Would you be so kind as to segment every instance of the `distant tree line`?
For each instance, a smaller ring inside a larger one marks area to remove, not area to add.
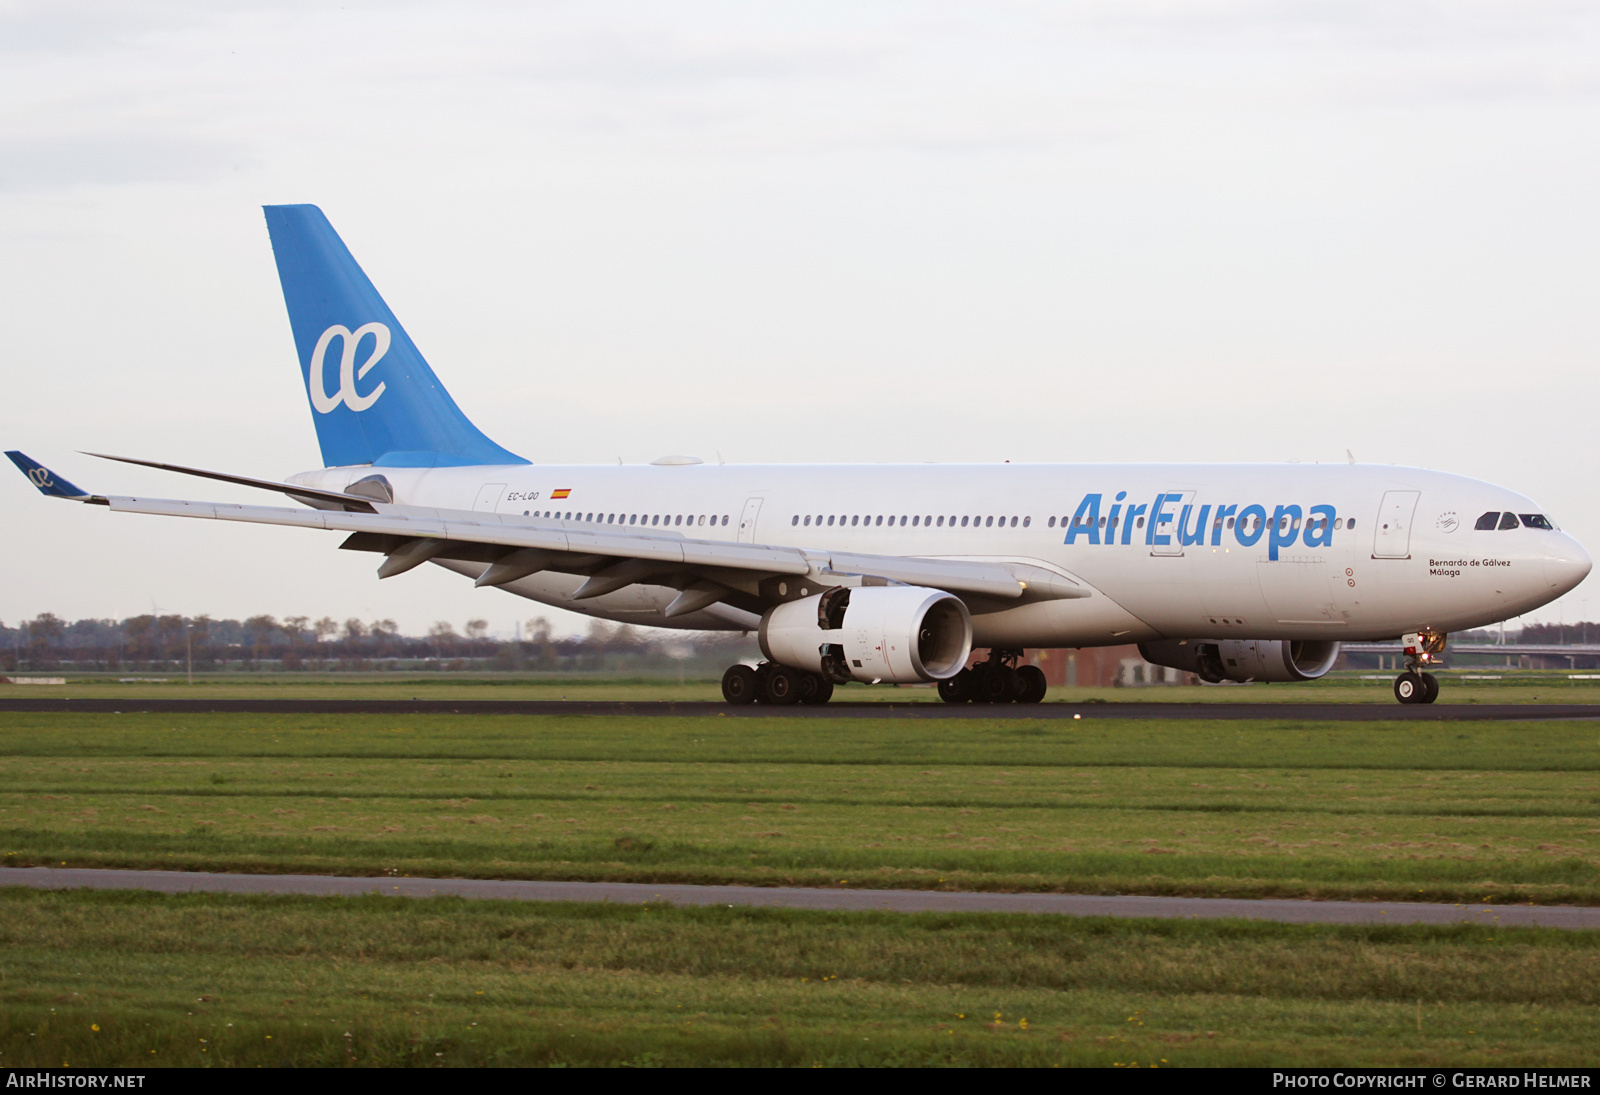
[[[1585,645],[1600,641],[1600,624],[1581,621],[1573,624],[1532,624],[1524,626],[1515,641],[1519,643],[1536,644]]]
[[[82,671],[195,671],[245,670],[486,669],[546,672],[683,672],[686,663],[722,661],[723,666],[746,656],[754,641],[740,633],[666,632],[594,621],[584,636],[555,638],[543,617],[529,620],[524,641],[489,639],[487,620],[470,619],[459,633],[449,621],[438,621],[422,636],[403,636],[393,620],[363,620],[261,615],[242,620],[150,614],[121,620],[93,619],[67,621],[47,612],[11,627],[0,621],[0,672],[75,669]]]

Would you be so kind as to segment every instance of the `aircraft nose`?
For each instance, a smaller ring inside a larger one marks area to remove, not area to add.
[[[1549,586],[1563,594],[1574,588],[1586,578],[1592,569],[1593,562],[1587,551],[1573,538],[1563,533],[1546,556],[1544,567]]]

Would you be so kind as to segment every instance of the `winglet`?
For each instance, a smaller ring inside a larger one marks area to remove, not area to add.
[[[87,502],[91,497],[88,492],[84,491],[19,451],[12,450],[4,453],[29,479],[38,490],[47,496]]]

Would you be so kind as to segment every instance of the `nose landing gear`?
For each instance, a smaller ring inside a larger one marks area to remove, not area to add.
[[[1393,686],[1396,699],[1403,704],[1431,704],[1438,698],[1439,683],[1433,674],[1424,670],[1444,652],[1447,636],[1441,633],[1425,631],[1402,636],[1402,644],[1406,657],[1406,671],[1398,676]]]
[[[1396,699],[1403,704],[1431,704],[1437,698],[1439,686],[1436,678],[1432,673],[1407,671],[1398,676],[1393,686]]]

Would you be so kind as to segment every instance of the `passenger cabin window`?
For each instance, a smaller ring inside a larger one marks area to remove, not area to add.
[[[1509,512],[1505,512],[1501,517],[1499,525],[1499,530],[1506,530],[1518,528],[1518,522],[1516,514]]]
[[[1522,523],[1525,527],[1548,530],[1553,530],[1553,526],[1543,514],[1521,514],[1520,517]]]

